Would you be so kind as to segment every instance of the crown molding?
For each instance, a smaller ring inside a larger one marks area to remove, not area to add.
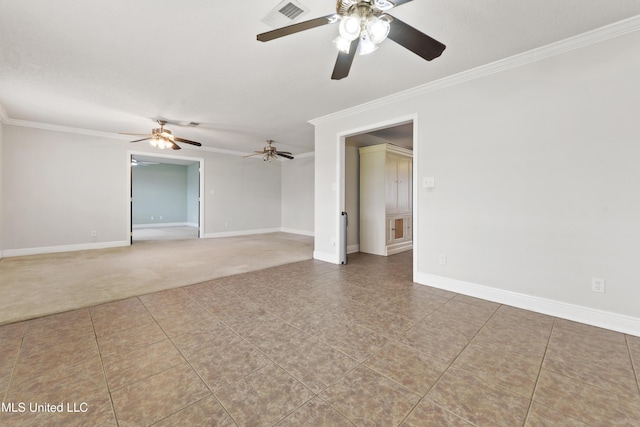
[[[565,39],[468,70],[449,76],[403,91],[381,98],[333,113],[310,120],[309,123],[315,126],[355,114],[386,106],[390,103],[405,101],[432,92],[454,86],[506,70],[535,62],[570,51],[594,44],[640,30],[640,14],[566,39]]]
[[[130,140],[129,136],[109,132],[97,131],[88,129],[71,127],[51,124],[24,120],[14,119],[8,117],[4,109],[0,106],[0,121],[6,124],[16,126],[53,131],[83,135],[102,137],[106,138],[124,140]],[[189,147],[189,149],[200,151],[204,151],[237,156],[243,156],[248,153],[233,150],[229,150],[210,147]]]
[[[126,136],[107,132],[64,126],[18,119],[7,118],[4,123],[15,126],[32,128],[46,130],[83,135],[94,136],[116,139],[129,139]]]
[[[47,130],[68,133],[108,138],[112,139],[129,140],[128,136],[115,133],[98,131],[51,124],[24,120],[15,119],[9,118],[4,108],[0,104],[0,121],[5,124],[24,127]],[[203,151],[236,156],[245,156],[250,153],[232,150],[201,146],[203,147],[189,147],[190,150]],[[304,157],[314,152],[298,155],[295,157]]]

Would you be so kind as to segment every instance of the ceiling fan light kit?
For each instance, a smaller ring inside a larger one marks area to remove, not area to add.
[[[376,15],[373,8],[365,5],[357,5],[349,15],[340,18],[339,31],[339,36],[333,41],[337,48],[344,53],[348,55],[352,40],[360,38],[360,42],[358,45],[358,55],[364,55],[369,54],[377,49],[379,43],[385,40],[389,34],[391,18],[387,15]]]
[[[331,79],[337,80],[347,77],[356,52],[360,55],[365,55],[377,50],[379,44],[388,38],[429,61],[439,57],[447,46],[385,12],[413,0],[338,0],[336,6],[336,13],[291,25],[257,35],[257,39],[264,42],[313,28],[338,22],[338,35],[333,41],[339,52]]]

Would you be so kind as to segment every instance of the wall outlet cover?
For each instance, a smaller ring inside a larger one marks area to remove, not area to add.
[[[605,281],[604,279],[596,278],[592,278],[592,291],[594,292],[601,293],[605,293]]]

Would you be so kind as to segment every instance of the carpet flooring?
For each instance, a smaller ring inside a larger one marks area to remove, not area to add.
[[[171,240],[154,240],[137,242],[127,247],[5,258],[0,261],[0,325],[66,311],[237,274],[300,261],[312,259],[313,237],[282,233],[269,233],[257,235],[207,239]]]

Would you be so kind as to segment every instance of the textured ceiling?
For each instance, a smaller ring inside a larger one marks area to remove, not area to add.
[[[444,55],[429,63],[389,40],[370,56],[356,57],[349,77],[338,82],[330,79],[337,52],[331,42],[338,30],[333,24],[265,43],[256,41],[255,35],[272,29],[260,21],[280,0],[210,1],[109,0],[100,2],[83,0],[0,0],[0,104],[10,120],[22,120],[106,132],[148,132],[154,125],[153,118],[200,122],[200,127],[169,126],[175,135],[198,141],[209,147],[244,152],[262,148],[265,139],[275,139],[280,150],[302,153],[313,150],[313,129],[308,120],[423,84],[640,14],[639,0],[473,0],[415,0],[392,10],[392,14],[447,45]],[[332,0],[298,0],[311,10],[300,20],[331,14],[336,8]]]

